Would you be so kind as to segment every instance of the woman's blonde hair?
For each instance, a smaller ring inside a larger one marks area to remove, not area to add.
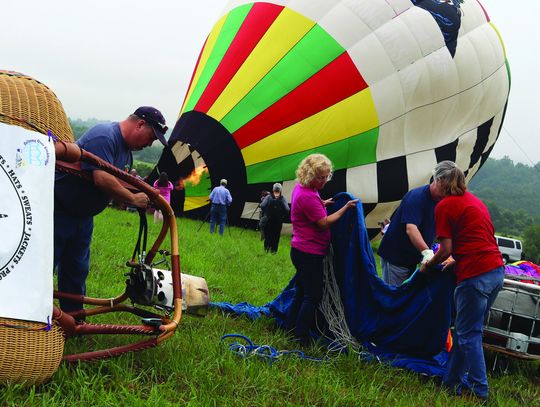
[[[436,165],[433,171],[433,176],[435,181],[441,181],[441,188],[444,196],[451,195],[463,195],[467,189],[465,178],[463,171],[457,167],[454,162],[446,160],[441,162]]]
[[[333,171],[332,162],[325,155],[321,154],[311,154],[303,159],[300,163],[296,171],[297,180],[301,185],[309,187],[314,179],[322,172],[329,171],[328,180],[330,180],[332,175],[332,169]]]

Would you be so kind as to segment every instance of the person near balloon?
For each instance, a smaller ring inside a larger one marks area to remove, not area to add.
[[[380,222],[378,222],[379,226],[380,226],[380,230],[381,236],[385,236],[384,235],[388,229],[390,222],[391,221],[387,218],[385,218],[384,221]]]
[[[220,179],[220,185],[214,188],[211,192],[209,198],[211,202],[210,217],[210,233],[214,233],[216,223],[219,223],[219,234],[223,235],[226,222],[227,222],[227,208],[232,204],[232,197],[227,187],[227,179]]]
[[[381,242],[378,251],[380,258],[383,279],[387,284],[398,286],[408,279],[416,269],[419,262],[424,263],[433,257],[432,245],[435,239],[435,226],[434,211],[438,201],[442,198],[437,183],[434,181],[429,184],[411,190],[403,198],[399,206],[392,216]]]
[[[267,195],[261,204],[261,210],[263,214],[263,218],[266,218],[264,229],[264,248],[266,252],[277,253],[284,217],[289,213],[289,208],[287,200],[282,194],[282,185],[276,182],[273,186],[272,193]]]
[[[439,184],[444,197],[435,209],[436,235],[440,243],[440,248],[431,260],[421,265],[420,272],[424,273],[441,263],[451,254],[455,261],[445,261],[443,270],[452,267],[457,279],[457,284],[454,293],[455,316],[453,346],[450,353],[446,372],[443,378],[443,383],[452,393],[461,394],[462,390],[467,389],[480,399],[488,399],[488,383],[482,345],[483,326],[485,318],[503,285],[504,279],[504,267],[501,255],[494,236],[495,232],[488,210],[484,203],[467,190],[464,173],[452,161],[444,161],[436,165],[434,172],[435,181]]]
[[[174,187],[171,193],[171,202],[170,204],[173,210],[176,217],[180,217],[183,216],[184,209],[185,195],[185,188],[184,179],[180,178],[175,184],[174,182]]]
[[[171,191],[174,189],[173,184],[168,180],[168,175],[164,170],[159,174],[159,178],[154,182],[153,187],[159,190],[160,195],[162,195],[166,201],[170,204]],[[163,222],[163,215],[161,210],[156,209],[154,212],[154,223]]]
[[[54,267],[58,270],[58,291],[85,296],[86,288],[86,280],[89,272],[90,248],[93,230],[93,217],[103,211],[107,206],[111,198],[141,208],[146,208],[151,200],[144,192],[134,193],[122,186],[116,177],[88,163],[81,162],[81,171],[91,174],[93,182],[68,173],[57,171],[55,175],[54,242]],[[167,129],[163,115],[157,109],[147,106],[142,106],[121,122],[100,123],[89,130],[76,142],[81,148],[95,155],[121,170],[127,167],[131,167],[133,162],[132,151],[137,151],[149,146],[157,139],[164,145],[168,144],[165,137]],[[60,299],[60,308],[66,312],[75,312],[82,309],[82,302]]]
[[[265,239],[264,235],[264,231],[268,218],[264,217],[264,212],[263,214],[262,208],[259,212],[259,221],[258,225],[260,233],[260,240],[264,240]],[[261,205],[265,198],[270,195],[270,192],[266,190],[262,190],[261,193],[260,199],[260,203],[257,208],[261,208]]]
[[[302,160],[296,171],[297,181],[292,193],[291,202],[291,220],[293,228],[293,235],[290,254],[292,262],[296,270],[295,279],[295,294],[289,309],[285,325],[288,330],[293,332],[296,339],[302,344],[309,344],[309,333],[315,321],[317,307],[322,299],[323,287],[323,261],[329,250],[330,242],[330,227],[343,216],[348,209],[356,206],[358,200],[350,200],[341,208],[329,216],[325,208],[333,203],[332,199],[322,200],[319,193],[330,179],[332,174],[332,163],[327,157],[321,154],[311,154]]]

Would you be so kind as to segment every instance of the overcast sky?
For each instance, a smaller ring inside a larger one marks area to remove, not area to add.
[[[122,120],[139,105],[154,105],[162,111],[171,127],[176,120],[199,52],[208,33],[221,14],[228,0],[155,0],[151,2],[138,0],[22,0],[2,2],[0,69],[14,70],[34,77],[48,86],[57,94],[70,118]],[[540,55],[538,51],[540,40],[537,18],[540,13],[540,0],[481,0],[493,22],[498,28],[505,43],[512,74],[512,89],[503,131],[492,154],[495,159],[508,154],[513,160],[528,164],[540,162],[540,141],[535,120],[540,114],[536,97],[540,89]]]

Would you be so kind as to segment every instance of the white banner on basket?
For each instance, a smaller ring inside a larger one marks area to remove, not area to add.
[[[19,127],[0,123],[0,290],[0,317],[47,323],[51,321],[53,300],[53,223],[55,155],[53,141],[48,136]]]

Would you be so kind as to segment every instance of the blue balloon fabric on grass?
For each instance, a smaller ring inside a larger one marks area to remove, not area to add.
[[[439,376],[443,375],[448,353],[444,350],[451,321],[453,292],[455,287],[455,278],[452,272],[415,273],[409,282],[398,287],[389,286],[378,277],[376,265],[365,225],[362,206],[360,201],[355,210],[350,210],[332,227],[333,265],[335,279],[339,288],[341,300],[347,325],[351,333],[362,346],[373,356],[396,367],[406,368],[424,374]],[[212,303],[212,305],[225,311],[255,319],[262,316],[273,317],[279,326],[283,325],[294,294],[294,277],[282,292],[272,301],[262,306],[254,306],[245,302],[234,305],[227,303]],[[336,211],[354,197],[347,193],[340,193],[334,198],[335,204],[329,208],[329,213]],[[331,333],[325,331],[324,316],[319,313],[318,318],[324,334],[331,337]]]

